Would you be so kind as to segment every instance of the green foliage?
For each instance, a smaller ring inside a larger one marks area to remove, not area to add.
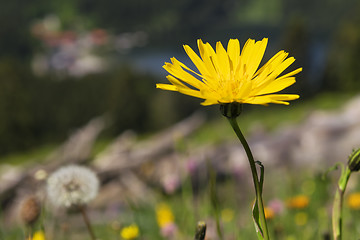
[[[175,97],[163,94],[155,89],[155,79],[148,75],[136,73],[125,66],[102,74],[88,75],[80,79],[65,78],[59,79],[50,75],[40,78],[34,76],[27,66],[18,61],[0,61],[0,146],[0,154],[16,151],[22,151],[38,145],[62,141],[67,138],[71,131],[84,125],[91,119],[104,114],[108,116],[110,124],[105,134],[109,137],[113,137],[125,130],[132,129],[138,132],[149,132],[165,127],[178,120],[187,116],[199,106],[179,95]],[[180,101],[184,110],[179,111]],[[169,103],[163,105],[158,102]]]
[[[329,88],[345,91],[358,91],[360,84],[359,78],[360,74],[360,64],[358,60],[360,56],[360,28],[359,30],[360,18],[358,12],[360,8],[360,4],[354,6],[354,8],[349,15],[349,19],[341,23],[332,42],[332,46],[328,60],[328,68],[326,72],[327,81],[326,82]]]
[[[329,210],[332,205],[333,195],[336,179],[332,178],[323,179],[322,174],[306,170],[305,168],[294,170],[284,167],[267,170],[264,197],[266,205],[275,199],[283,205],[283,211],[276,213],[274,217],[268,220],[271,239],[284,240],[301,238],[305,240],[320,239],[326,239],[323,237],[331,232],[331,214]],[[224,235],[224,239],[257,239],[251,219],[251,204],[249,204],[253,199],[253,189],[234,176],[217,181],[218,201],[221,214],[221,225]],[[215,233],[214,215],[208,190],[209,186],[203,186],[202,190],[193,195],[183,194],[183,191],[193,191],[191,185],[185,185],[183,190],[170,195],[157,195],[157,201],[167,203],[171,208],[175,217],[175,223],[178,229],[178,239],[193,239],[197,221],[204,221],[207,225],[207,234]],[[105,240],[118,239],[121,227],[134,223],[140,227],[140,239],[166,239],[161,236],[160,230],[156,223],[155,204],[145,203],[130,203],[131,208],[122,208],[118,215],[110,219],[106,218],[106,214],[94,214],[92,219],[97,237]],[[67,225],[76,219],[76,214],[69,215],[60,223],[55,221],[54,216],[47,212],[44,217],[43,222],[46,231],[52,232],[51,224],[64,224],[67,228],[56,228],[56,235],[54,240],[77,239],[89,239],[85,226],[80,222],[79,224]],[[359,234],[359,210],[350,209],[346,204],[344,210],[344,239],[348,239]],[[309,205],[302,208],[290,208],[286,206],[287,199],[300,194],[307,196],[309,200]],[[11,229],[4,229],[0,228],[7,240],[19,239],[24,235],[19,228]],[[226,218],[223,214],[224,210],[232,212],[232,217]]]

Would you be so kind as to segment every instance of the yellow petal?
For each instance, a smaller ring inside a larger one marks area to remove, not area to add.
[[[251,39],[248,39],[245,44],[241,52],[240,59],[240,63],[238,75],[242,76],[246,73],[248,66],[247,67],[248,60],[250,57],[254,48],[253,47],[255,43],[255,40]]]
[[[172,91],[176,91],[178,90],[176,86],[168,84],[156,84],[156,88],[160,88],[160,89]]]
[[[213,76],[217,75],[217,73],[211,60],[211,56],[215,54],[214,50],[212,48],[208,43],[206,44],[204,44],[199,38],[198,43],[198,44],[200,55],[210,75]]]
[[[280,79],[289,77],[294,75],[302,71],[302,68],[299,68],[295,70],[282,76],[276,79],[280,80]]]
[[[222,76],[223,80],[227,80],[228,79],[230,74],[230,70],[229,57],[221,42],[217,42],[216,47],[216,53],[217,61],[219,68],[220,75]]]
[[[204,99],[205,98],[201,95],[200,91],[191,89],[182,88],[178,88],[178,92],[182,93],[183,94],[198,98],[200,98]]]
[[[184,45],[184,48],[187,54],[192,61],[195,65],[202,75],[210,75],[209,72],[204,63],[201,59],[188,45]]]
[[[273,94],[269,95],[266,95],[272,98],[270,99],[276,100],[280,100],[280,101],[284,100],[286,101],[298,99],[300,96],[296,94]]]
[[[219,101],[215,99],[206,99],[205,101],[201,103],[201,105],[206,106],[217,104],[219,104]]]
[[[248,67],[247,68],[247,73],[250,78],[252,78],[255,72],[258,68],[261,61],[264,55],[268,40],[269,39],[265,38],[261,41],[256,42],[254,46],[253,45],[253,50],[250,57],[248,59],[246,63]]]
[[[277,77],[279,75],[295,61],[295,58],[291,57],[285,60],[275,68],[272,74],[273,75]]]
[[[264,96],[258,96],[246,99],[243,100],[243,103],[254,104],[262,105],[266,105],[271,102],[271,99],[266,95]]]
[[[250,94],[252,87],[252,81],[244,81],[240,87],[239,86],[239,91],[236,96],[236,99],[242,99],[246,98]]]
[[[289,78],[276,79],[276,80],[271,82],[266,86],[257,92],[256,91],[256,95],[261,95],[268,94],[281,91],[282,90],[290,86],[296,82],[295,77],[287,77]]]
[[[254,77],[260,74],[263,74],[264,71],[271,73],[277,65],[278,65],[285,60],[288,55],[289,54],[284,51],[280,51],[275,55],[260,68],[254,75]]]
[[[171,83],[175,86],[179,87],[183,87],[184,88],[188,86],[185,85],[180,81],[174,77],[170,75],[169,74],[166,78],[168,79],[170,83]]]
[[[201,81],[189,73],[185,71],[179,66],[176,65],[176,59],[174,59],[175,64],[170,64],[168,63],[163,66],[163,68],[169,72],[171,74],[182,81],[194,87],[199,89],[202,85]]]
[[[264,75],[265,71],[267,74],[267,72],[265,69],[262,74],[261,72],[256,81],[258,87],[263,87],[267,85],[271,82],[275,80],[276,77],[280,74],[296,60],[292,57],[291,57],[287,59],[286,59],[282,62],[274,67],[273,68],[270,64],[269,66],[272,70],[272,72],[266,76],[264,76],[265,74]]]
[[[228,43],[227,49],[227,53],[230,59],[230,67],[232,71],[236,71],[235,70],[239,62],[240,58],[240,45],[238,39],[230,39]]]

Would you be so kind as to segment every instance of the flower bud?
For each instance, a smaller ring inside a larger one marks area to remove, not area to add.
[[[360,148],[357,148],[359,149],[353,151],[351,155],[349,156],[348,165],[349,169],[352,171],[359,171],[360,169]]]
[[[199,221],[197,224],[195,238],[195,240],[201,240],[205,239],[206,231],[206,223],[202,221]]]
[[[241,114],[242,110],[242,104],[235,102],[231,102],[233,103],[229,103],[221,104],[220,106],[220,110],[223,115],[228,118],[235,118],[239,116]]]
[[[29,196],[23,200],[20,207],[20,212],[19,212],[21,220],[27,225],[31,225],[35,223],[39,217],[41,212],[41,208],[40,204],[38,200],[35,196]]]

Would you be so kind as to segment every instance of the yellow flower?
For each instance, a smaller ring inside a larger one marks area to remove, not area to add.
[[[232,209],[226,208],[222,210],[221,213],[221,219],[225,222],[231,222],[234,218],[234,211]]]
[[[131,240],[137,238],[139,235],[139,229],[137,225],[133,224],[123,228],[120,233],[121,237],[126,240]]]
[[[358,192],[356,193],[354,193],[350,194],[347,200],[348,200],[347,202],[349,207],[353,209],[360,209],[360,193]]]
[[[302,209],[308,206],[309,204],[309,198],[307,196],[303,195],[299,195],[288,199],[286,203],[287,207],[295,209]]]
[[[273,219],[275,216],[275,212],[272,208],[268,207],[265,207],[264,210],[265,218],[268,219]]]
[[[303,212],[300,212],[296,214],[295,217],[295,224],[299,226],[302,226],[306,224],[308,220],[308,216],[307,214]]]
[[[36,231],[33,236],[32,240],[45,240],[45,235],[43,231]]]
[[[201,105],[207,105],[231,103],[241,103],[266,105],[270,103],[282,104],[289,105],[287,101],[299,98],[299,95],[293,94],[273,94],[286,88],[295,83],[295,79],[294,75],[302,71],[302,67],[279,77],[279,75],[296,60],[292,57],[287,58],[288,54],[284,51],[280,51],[259,69],[259,65],[263,57],[267,45],[268,39],[264,38],[263,40],[255,42],[255,40],[249,39],[244,46],[240,54],[240,45],[238,39],[230,39],[226,51],[221,42],[217,42],[215,51],[209,43],[204,44],[201,39],[197,41],[200,57],[187,45],[183,45],[187,54],[197,68],[199,73],[192,70],[175,58],[171,58],[171,63],[165,63],[164,69],[170,73],[167,77],[171,84],[156,84],[157,88],[165,90],[175,91],[205,100]]]
[[[174,222],[174,216],[170,208],[167,204],[163,203],[160,203],[156,208],[156,212],[157,222],[160,228],[164,227],[165,226]]]

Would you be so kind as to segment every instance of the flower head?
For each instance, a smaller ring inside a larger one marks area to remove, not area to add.
[[[174,221],[174,216],[170,208],[167,204],[163,203],[160,203],[156,208],[156,212],[157,222],[160,228],[161,228],[169,224],[172,224]]]
[[[160,204],[156,206],[156,216],[158,225],[160,228],[162,236],[169,238],[169,237],[174,236],[177,230],[177,227],[174,221],[174,216],[172,211],[170,207],[165,203],[160,203]]]
[[[298,195],[293,197],[289,199],[288,199],[286,203],[287,207],[294,209],[301,209],[306,208],[309,204],[309,198],[307,196],[303,195]]]
[[[299,212],[295,214],[295,224],[299,226],[301,226],[305,225],[308,221],[308,217],[307,213],[303,212]]]
[[[264,208],[265,218],[268,219],[273,219],[275,216],[275,212],[272,208],[268,207],[266,207]]]
[[[348,166],[351,171],[359,171],[360,169],[360,148],[359,148],[355,150],[353,150],[353,151],[351,155],[350,155],[348,159],[349,159],[348,162]]]
[[[263,40],[255,42],[255,40],[249,39],[244,46],[240,54],[240,45],[238,39],[230,39],[226,51],[221,42],[217,42],[215,51],[209,43],[203,43],[200,38],[197,42],[200,54],[199,57],[188,45],[184,45],[185,51],[197,68],[199,72],[194,71],[179,61],[175,58],[171,58],[171,63],[165,63],[164,69],[171,73],[167,77],[171,84],[156,84],[157,88],[165,90],[175,91],[205,100],[201,105],[207,105],[231,103],[242,103],[266,105],[269,103],[284,104],[289,105],[287,101],[299,98],[297,94],[274,94],[286,88],[295,83],[295,79],[294,75],[300,72],[302,67],[279,77],[279,75],[296,60],[292,57],[287,58],[288,53],[281,51],[275,55],[259,69],[259,65],[263,57],[267,45],[268,39],[264,38]]]
[[[356,192],[351,194],[350,194],[347,200],[348,206],[352,209],[354,209],[359,210],[360,208],[360,192]]]
[[[221,213],[221,218],[223,222],[231,222],[234,218],[234,212],[233,210],[229,208],[226,208],[222,210]]]
[[[275,215],[282,214],[284,211],[284,204],[282,200],[278,199],[272,199],[274,200],[270,200],[268,204],[268,207],[273,210],[273,211]]]
[[[56,171],[48,178],[47,185],[47,192],[49,199],[54,205],[68,207],[84,205],[86,204],[95,198],[98,192],[99,186],[99,181],[96,175],[93,171],[88,168],[80,166],[73,165],[69,165],[61,168]]]
[[[43,231],[36,231],[33,236],[32,240],[45,240],[45,235]]]
[[[120,233],[120,235],[123,239],[127,240],[131,240],[137,238],[139,235],[139,229],[137,225],[133,224],[123,228]]]

